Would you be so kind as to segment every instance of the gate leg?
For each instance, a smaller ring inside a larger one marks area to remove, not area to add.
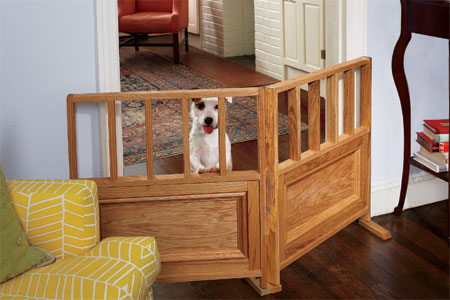
[[[362,227],[374,234],[378,237],[383,240],[387,240],[392,238],[390,231],[389,231],[373,221],[369,218],[368,219],[364,218],[359,218],[358,222]]]
[[[246,281],[257,291],[260,296],[263,296],[280,292],[282,291],[282,286],[280,285],[275,286],[269,283],[267,283],[267,288],[261,288],[260,282],[260,278],[256,278],[252,277],[253,278],[246,278]]]

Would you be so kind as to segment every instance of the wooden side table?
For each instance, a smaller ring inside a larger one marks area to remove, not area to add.
[[[394,49],[392,60],[392,71],[395,83],[400,99],[403,118],[404,142],[404,147],[403,170],[400,196],[398,204],[394,211],[394,215],[401,215],[406,195],[409,177],[410,163],[426,171],[431,173],[448,182],[448,172],[438,174],[420,164],[411,158],[411,106],[407,80],[404,69],[404,54],[410,40],[412,33],[421,34],[442,38],[449,39],[449,20],[450,2],[447,0],[434,0],[430,1],[418,0],[400,0],[401,4],[401,33]],[[450,241],[450,218],[449,220],[449,243]],[[450,215],[450,203],[449,205],[449,217]]]

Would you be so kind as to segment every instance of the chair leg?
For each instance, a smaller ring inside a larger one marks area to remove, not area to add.
[[[139,36],[137,35],[135,35],[134,41],[135,51],[139,51]]]
[[[179,44],[178,33],[174,33],[173,36],[173,49],[174,47],[173,53],[174,59],[174,63],[177,64],[179,63]]]
[[[187,52],[189,51],[188,42],[188,30],[189,29],[185,28],[185,51]]]

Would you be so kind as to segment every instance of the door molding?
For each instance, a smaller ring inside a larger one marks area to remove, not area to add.
[[[346,52],[345,59],[350,60],[362,56],[367,56],[367,51],[368,47],[367,42],[367,33],[368,27],[367,23],[368,13],[367,9],[368,7],[367,0],[346,0]]]
[[[118,8],[116,0],[96,0],[95,6],[96,18],[96,42],[97,80],[97,92],[120,92],[120,69],[119,46],[118,19]],[[107,107],[105,103],[99,104],[100,122],[100,138],[102,162],[102,176],[109,176],[109,161]],[[116,102],[116,130],[118,175],[123,177],[123,153],[121,111],[121,107],[120,102]]]

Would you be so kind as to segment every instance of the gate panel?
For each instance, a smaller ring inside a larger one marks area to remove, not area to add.
[[[102,238],[113,236],[153,236],[157,241],[163,266],[159,280],[168,281],[179,281],[178,276],[184,280],[205,280],[213,278],[243,277],[261,275],[260,266],[259,185],[258,181],[180,184],[176,185],[144,185],[140,182],[127,182],[125,186],[113,187],[98,181],[101,219],[101,230]],[[215,266],[219,262],[225,269],[229,268],[229,276]]]
[[[280,182],[280,221],[284,230],[280,230],[281,267],[283,268],[355,220],[369,212],[369,205],[365,193],[362,193],[361,183],[366,181],[368,177],[367,168],[362,168],[366,165],[367,156],[368,132],[350,141],[339,143],[330,151],[318,153],[296,166],[280,170],[281,175]]]
[[[357,199],[356,190],[356,178],[355,161],[359,155],[355,152],[321,169],[290,184],[286,184],[287,193],[286,194],[286,209],[287,213],[286,217],[287,243],[290,243],[301,235],[308,226],[308,222],[312,217],[327,212],[343,199]]]

